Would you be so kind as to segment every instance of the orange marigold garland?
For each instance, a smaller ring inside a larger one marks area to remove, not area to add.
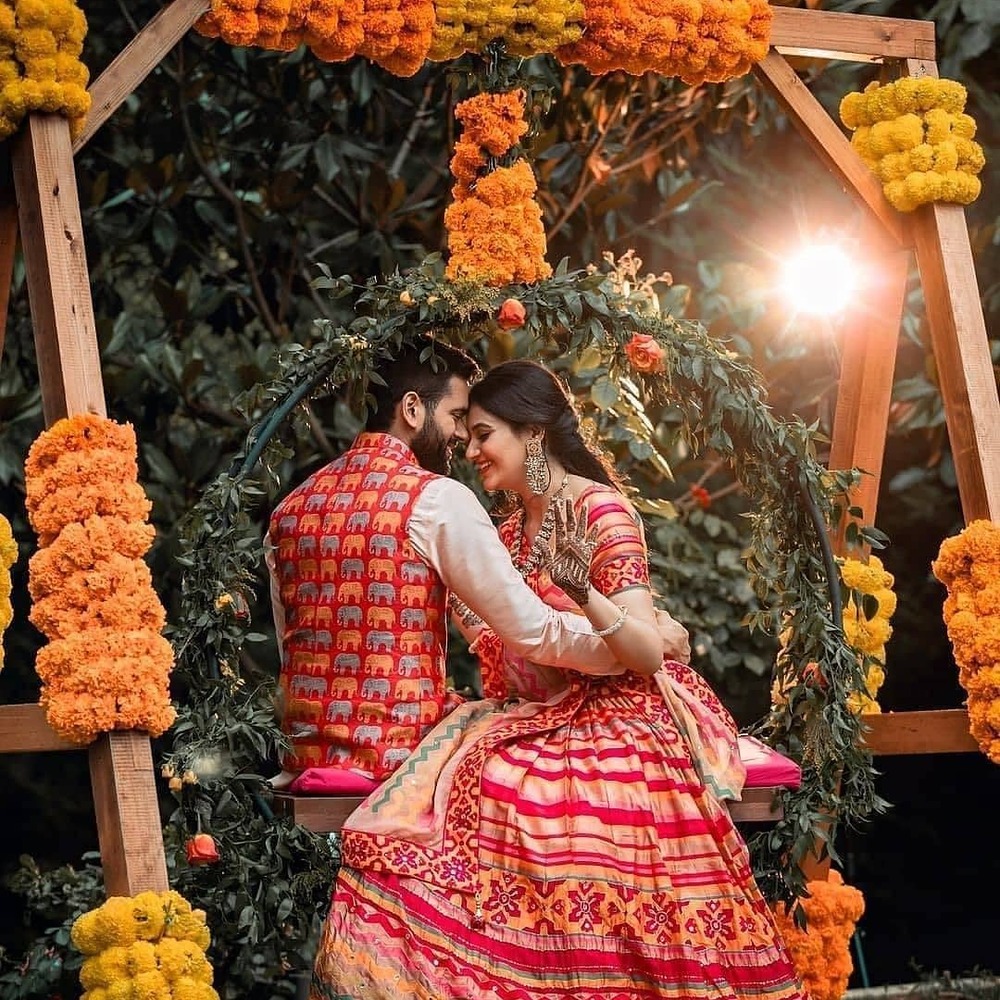
[[[0,670],[4,662],[4,652],[2,642],[2,636],[11,623],[13,616],[13,608],[11,602],[12,585],[10,571],[18,556],[18,547],[9,522],[4,516],[0,514]]]
[[[151,504],[137,481],[135,433],[131,427],[90,414],[60,420],[33,442],[25,467],[26,508],[41,547],[29,563],[30,619],[50,642],[37,653],[36,669],[42,681],[41,701],[51,726],[66,739],[83,745],[110,729],[143,729],[155,736],[165,731],[176,716],[169,697],[168,682],[174,651],[162,634],[166,614],[154,591],[150,571],[142,559],[154,538],[154,529],[145,523]]]
[[[1000,526],[986,520],[971,521],[960,534],[942,542],[938,557],[932,564],[933,573],[948,589],[943,614],[959,673],[959,681],[967,693],[967,704],[971,733],[988,759],[1000,765]]]
[[[585,0],[585,30],[580,42],[558,49],[557,55],[562,63],[581,63],[595,76],[620,69],[635,76],[651,71],[666,76],[676,76],[692,86],[707,82],[723,82],[743,75],[767,54],[773,11],[766,0],[613,0]]]
[[[448,232],[449,261],[446,274],[450,280],[477,281],[494,287],[516,282],[533,283],[550,276],[552,271],[545,259],[546,240],[540,207],[534,197],[538,187],[531,167],[525,159],[518,159],[510,166],[493,166],[494,161],[510,154],[528,128],[524,120],[525,100],[523,91],[480,94],[459,104],[455,114],[464,127],[450,165],[456,182],[451,190],[455,199],[445,212],[445,225]]]
[[[407,77],[416,73],[428,57],[436,18],[434,0],[366,0],[364,7],[364,40],[358,49],[359,54],[368,58],[396,76]]]
[[[839,872],[831,869],[828,881],[814,880],[807,883],[808,897],[801,900],[807,919],[807,927],[804,931],[796,926],[793,917],[785,904],[779,903],[775,909],[776,922],[790,953],[796,970],[803,981],[811,1000],[839,1000],[844,994],[853,966],[850,953],[850,941],[857,923],[864,911],[864,897],[858,889],[845,884]]]

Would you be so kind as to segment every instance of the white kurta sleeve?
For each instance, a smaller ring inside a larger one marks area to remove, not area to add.
[[[511,652],[541,664],[604,674],[621,673],[625,669],[618,665],[606,642],[593,635],[590,623],[583,616],[551,609],[531,590],[520,576],[487,513],[471,490],[454,480],[442,478],[428,485],[415,503],[408,525],[409,539],[420,556],[438,573],[445,585],[489,625]]]

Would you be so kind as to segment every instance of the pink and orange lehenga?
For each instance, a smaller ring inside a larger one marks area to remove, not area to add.
[[[667,660],[656,676],[586,677],[505,657],[501,643],[487,630],[477,644],[487,686],[500,675],[522,699],[512,708],[492,699],[459,707],[430,732],[408,761],[355,812],[344,829],[342,867],[316,959],[310,1000],[736,1000],[801,1000],[803,993],[766,903],[753,880],[746,848],[720,798],[739,794],[743,775],[736,748],[736,726],[707,685],[688,666]],[[634,513],[618,493],[596,485],[585,494],[598,541],[590,574],[595,587],[610,595],[649,583],[645,547]],[[530,572],[526,580],[547,602],[564,610],[574,607],[543,570]],[[515,550],[515,521],[500,526],[505,543]]]

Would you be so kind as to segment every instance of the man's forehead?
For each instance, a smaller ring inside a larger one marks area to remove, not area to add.
[[[441,401],[449,407],[454,408],[468,409],[469,400],[469,387],[466,381],[456,375],[452,375],[449,380],[447,392]]]

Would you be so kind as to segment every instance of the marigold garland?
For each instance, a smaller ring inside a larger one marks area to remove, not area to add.
[[[18,558],[18,547],[9,522],[4,516],[0,514],[0,670],[4,664],[4,651],[2,641],[3,634],[9,626],[13,618],[13,609],[11,601],[12,584],[10,570]]]
[[[60,420],[34,441],[25,464],[26,509],[41,546],[29,563],[30,620],[50,641],[36,656],[36,670],[42,682],[41,702],[51,726],[66,739],[84,745],[110,729],[142,729],[158,736],[172,724],[175,714],[169,698],[168,682],[174,651],[162,634],[166,614],[153,588],[149,567],[141,560],[154,539],[154,529],[145,523],[151,504],[137,481],[136,442],[133,428],[90,414]]]
[[[880,713],[881,709],[875,698],[885,678],[885,646],[892,634],[890,620],[896,609],[897,599],[893,590],[894,578],[887,572],[878,558],[871,554],[866,562],[850,558],[840,561],[841,576],[844,583],[852,592],[844,608],[843,625],[847,643],[865,657],[865,692],[853,692],[848,698],[848,708],[862,714]],[[865,596],[874,598],[877,602],[877,611],[869,618],[864,609]],[[862,607],[858,608],[853,591],[862,596]]]
[[[948,595],[944,603],[943,614],[959,673],[959,681],[966,692],[970,731],[989,760],[1000,765],[1000,526],[986,520],[974,520],[960,534],[944,541],[932,566],[935,576],[947,587]]]
[[[480,94],[457,105],[456,116],[464,126],[450,165],[456,182],[451,190],[455,200],[446,209],[444,220],[448,235],[449,260],[446,273],[451,281],[476,281],[493,287],[516,282],[533,283],[548,277],[553,273],[545,258],[546,242],[541,209],[534,197],[538,186],[529,162],[519,158],[510,166],[494,166],[494,160],[510,155],[528,128],[524,118],[525,100],[523,91]]]
[[[143,892],[134,897],[112,897],[96,909],[83,914],[73,924],[71,935],[74,946],[86,956],[80,974],[84,1000],[116,1000],[125,996],[137,1000],[218,1000],[218,994],[212,986],[213,971],[205,953],[211,941],[204,912],[195,908],[175,890],[161,892]]]
[[[923,77],[905,78],[883,85],[872,82],[864,91],[846,94],[840,105],[840,117],[845,126],[853,131],[851,144],[882,182],[886,198],[899,211],[909,212],[924,204],[937,201],[968,204],[978,197],[982,187],[978,175],[986,162],[982,147],[974,141],[976,122],[964,110],[967,94],[965,87],[951,80]]]
[[[794,918],[786,905],[780,902],[775,909],[776,922],[790,953],[796,970],[803,981],[811,1000],[839,1000],[844,994],[853,966],[850,954],[850,941],[857,922],[864,913],[864,897],[858,889],[844,884],[841,874],[831,869],[828,881],[814,880],[807,883],[808,896],[800,901],[808,921],[804,931],[795,925]]]
[[[86,17],[73,0],[0,0],[0,141],[16,131],[24,117],[32,112],[61,113],[68,117],[71,135],[75,137],[81,132],[92,100],[87,90],[89,71],[80,59],[87,30]]]
[[[619,70],[638,76],[649,70],[665,76],[678,77],[690,85],[731,80],[747,73],[768,51],[773,12],[767,0],[657,0],[585,0],[584,34],[579,42],[559,49],[556,56],[565,64],[581,63],[594,75]]]

